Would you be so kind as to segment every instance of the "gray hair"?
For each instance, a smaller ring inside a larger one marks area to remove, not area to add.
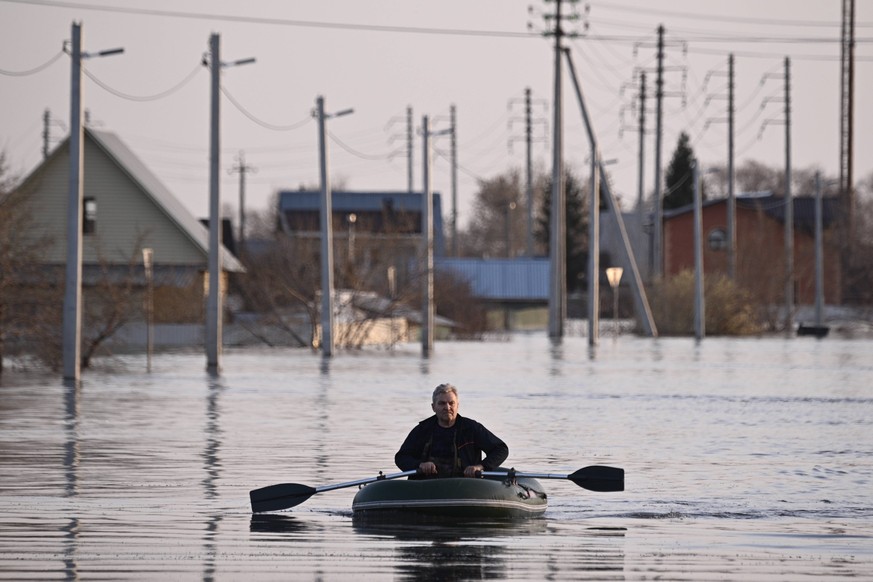
[[[436,402],[438,396],[442,394],[453,393],[457,399],[458,397],[458,393],[457,388],[453,385],[448,383],[444,383],[437,386],[433,392],[432,398],[432,402]]]

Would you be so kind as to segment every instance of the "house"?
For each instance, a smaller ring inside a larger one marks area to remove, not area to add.
[[[510,259],[452,258],[441,258],[435,261],[436,277],[448,272],[467,283],[470,287],[473,297],[482,302],[488,313],[491,329],[541,329],[547,324],[550,277],[550,263],[549,258],[519,257]]]
[[[372,274],[377,271],[380,278],[385,280],[387,270],[393,268],[396,285],[402,286],[413,279],[418,271],[415,266],[422,256],[422,193],[379,191],[338,191],[331,192],[335,266],[341,273],[353,266],[358,274]],[[319,257],[321,192],[309,190],[280,191],[278,203],[279,229],[301,246],[308,249],[307,253],[314,258]],[[432,205],[434,257],[444,256],[445,245],[440,193],[434,193]]]
[[[784,300],[785,274],[785,199],[766,193],[740,196],[736,197],[736,279],[738,284],[766,302],[777,303]],[[794,273],[795,301],[800,304],[812,304],[815,300],[815,197],[793,197],[794,233]],[[668,277],[694,267],[693,224],[693,204],[664,213],[664,272]],[[727,238],[727,199],[706,200],[702,206],[703,265],[705,274],[728,273]],[[822,200],[823,241],[824,301],[830,304],[839,304],[842,300],[840,255],[835,233],[839,209],[839,199],[827,197]]]
[[[108,280],[117,282],[134,278],[139,286],[145,284],[142,249],[151,248],[153,252],[154,305],[156,322],[202,322],[204,315],[204,291],[208,276],[208,231],[115,134],[86,127],[84,131],[83,212],[83,285],[87,304],[87,288]],[[11,196],[26,198],[32,222],[32,235],[49,241],[42,253],[46,275],[53,283],[63,282],[67,248],[67,212],[69,192],[69,138],[25,179]],[[238,273],[244,270],[238,260],[224,247],[221,262],[223,286],[228,273]]]

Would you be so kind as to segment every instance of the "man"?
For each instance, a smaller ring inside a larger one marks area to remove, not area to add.
[[[410,432],[395,456],[395,463],[402,471],[417,470],[423,477],[476,477],[479,472],[484,470],[495,471],[508,457],[509,451],[506,444],[478,422],[458,415],[458,391],[452,384],[441,384],[433,391],[432,404],[433,416],[422,421]]]

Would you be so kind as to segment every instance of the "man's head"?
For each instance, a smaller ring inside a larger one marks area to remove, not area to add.
[[[458,400],[457,389],[451,384],[444,383],[436,387],[433,393],[432,402],[432,408],[438,419],[439,425],[448,428],[453,426],[457,417],[458,407]]]

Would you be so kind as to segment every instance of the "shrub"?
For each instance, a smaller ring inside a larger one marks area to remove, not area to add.
[[[758,310],[749,294],[724,275],[711,275],[706,277],[704,282],[705,330],[707,335],[748,335],[760,333],[762,326],[757,314]],[[653,287],[650,296],[650,303],[657,328],[661,335],[685,335],[694,333],[694,306],[695,280],[693,271],[687,270],[669,279],[664,279]]]

